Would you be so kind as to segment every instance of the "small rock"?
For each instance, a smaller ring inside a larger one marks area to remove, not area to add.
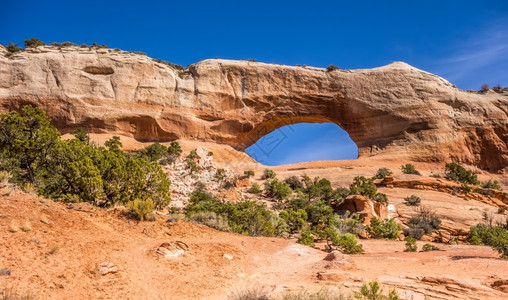
[[[0,269],[0,275],[9,276],[10,276],[12,272],[10,271],[12,270],[6,269],[2,269],[4,268]]]
[[[230,260],[233,260],[233,255],[229,254],[225,254],[227,253],[223,254],[223,258]]]
[[[114,273],[118,272],[118,267],[114,264],[110,262],[104,262],[100,264],[99,265],[99,274],[101,275],[105,275],[109,273]]]
[[[328,261],[338,261],[347,259],[347,256],[344,254],[336,250],[335,250],[326,255],[328,256],[326,256],[323,260]]]
[[[73,209],[74,208],[74,204],[72,203],[68,203],[67,208],[69,209]]]

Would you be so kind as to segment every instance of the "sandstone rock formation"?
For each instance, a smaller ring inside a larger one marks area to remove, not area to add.
[[[31,103],[46,110],[57,127],[64,133],[80,127],[96,133],[112,133],[130,136],[142,141],[165,141],[181,138],[188,138],[226,143],[238,149],[244,149],[266,134],[282,126],[302,122],[333,122],[347,131],[360,150],[360,155],[368,155],[372,145],[380,146],[382,154],[395,153],[416,161],[454,161],[472,164],[491,171],[508,171],[508,97],[492,92],[484,94],[472,93],[460,90],[442,78],[399,62],[378,68],[361,70],[334,70],[306,67],[295,67],[244,61],[233,61],[217,59],[205,60],[189,66],[183,72],[157,62],[146,56],[116,50],[72,47],[59,48],[47,46],[18,53],[9,58],[4,57],[6,48],[0,47],[0,111],[4,112]]]

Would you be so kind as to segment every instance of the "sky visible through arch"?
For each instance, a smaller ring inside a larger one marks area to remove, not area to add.
[[[22,46],[24,38],[36,37],[47,42],[98,43],[125,50],[146,52],[150,57],[162,59],[185,66],[207,58],[250,59],[270,63],[324,67],[333,64],[343,69],[370,68],[385,65],[394,61],[401,61],[441,76],[462,89],[479,89],[482,84],[508,86],[508,1],[504,0],[447,0],[410,1],[404,0],[380,1],[302,1],[298,0],[218,1],[96,1],[34,1],[0,1],[0,43],[5,45],[12,41]],[[322,144],[314,145],[304,144],[314,140],[315,136],[326,136],[334,125],[328,124],[294,134],[300,139],[300,148],[290,143],[283,143],[276,149],[282,153],[272,152],[270,164],[280,164],[297,155],[303,155],[301,148],[319,150],[328,149],[330,153],[322,153],[323,158],[334,153],[336,160],[343,150],[339,146],[326,148]]]

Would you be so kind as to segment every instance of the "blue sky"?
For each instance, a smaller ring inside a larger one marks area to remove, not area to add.
[[[508,87],[508,0],[479,1],[378,1],[263,1],[88,1],[3,1],[0,5],[0,44],[12,41],[22,45],[24,40],[33,36],[48,42],[98,43],[125,50],[142,51],[155,58],[159,58],[186,66],[206,58],[249,59],[265,62],[293,65],[298,64],[323,67],[333,64],[344,69],[369,68],[384,65],[394,61],[404,61],[416,67],[440,75],[462,89],[479,89],[482,83]],[[288,161],[288,157],[298,157],[295,147],[288,138],[264,161],[270,165]],[[332,133],[325,143],[309,149],[328,149],[320,152],[321,157],[339,157],[344,150],[337,146],[343,141]],[[327,136],[334,125],[309,126],[311,130],[301,134],[292,132],[305,146],[317,136]]]

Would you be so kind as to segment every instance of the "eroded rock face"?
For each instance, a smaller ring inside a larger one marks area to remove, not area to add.
[[[442,78],[399,62],[378,68],[362,70],[336,70],[329,72],[324,69],[308,67],[294,67],[245,61],[207,60],[191,65],[184,71],[179,71],[141,55],[109,49],[39,47],[14,55],[11,59],[4,57],[5,48],[0,49],[0,108],[3,112],[31,103],[46,110],[57,127],[64,133],[81,126],[95,133],[112,133],[130,136],[143,141],[165,141],[181,138],[188,138],[226,143],[238,149],[244,149],[266,134],[282,126],[302,122],[331,122],[340,125],[358,145],[361,155],[368,155],[372,146],[380,146],[381,154],[395,153],[416,161],[454,161],[471,164],[493,171],[508,170],[508,96],[492,92],[485,94],[470,93],[459,90]]]

